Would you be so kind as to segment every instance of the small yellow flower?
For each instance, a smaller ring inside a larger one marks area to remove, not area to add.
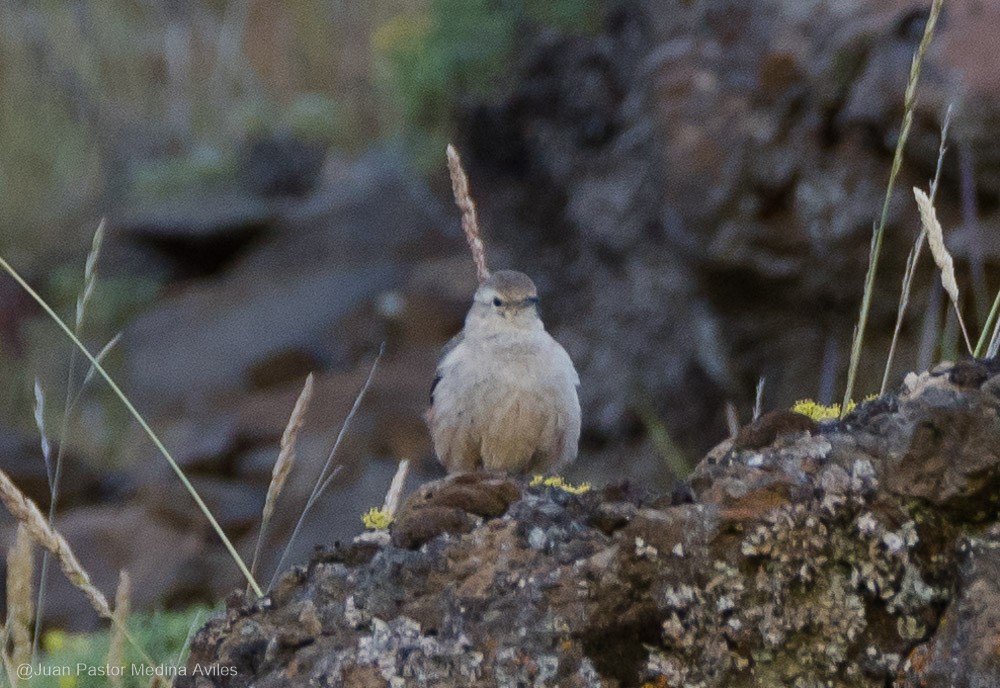
[[[362,520],[365,527],[371,530],[383,530],[387,529],[393,520],[391,513],[386,509],[374,507],[362,516]]]
[[[47,632],[43,635],[42,642],[44,648],[46,652],[51,653],[57,652],[64,648],[66,643],[66,634],[64,630],[56,629]]]
[[[58,679],[58,688],[77,688],[79,683],[78,676],[74,675],[61,675]]]
[[[568,493],[578,495],[588,492],[591,488],[591,484],[586,482],[578,485],[574,485],[566,481],[561,476],[553,476],[545,477],[541,475],[535,475],[529,483],[530,487],[544,486],[556,488]]]

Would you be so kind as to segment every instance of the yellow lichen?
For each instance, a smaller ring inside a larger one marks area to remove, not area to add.
[[[835,419],[841,417],[841,406],[837,403],[830,405],[825,405],[819,404],[810,399],[804,399],[796,402],[791,409],[794,412],[805,415],[815,421],[819,421]],[[849,412],[855,409],[857,405],[854,401],[849,403],[847,411]]]
[[[815,421],[819,421],[835,419],[841,417],[841,408],[840,404],[824,405],[817,403],[811,399],[804,399],[798,401],[791,407],[791,411],[805,415]],[[873,393],[863,398],[863,402],[868,402],[878,398],[878,394]],[[848,405],[847,410],[848,413],[852,412],[857,406],[856,402],[852,400]]]
[[[387,529],[393,520],[392,514],[388,510],[381,508],[373,507],[368,512],[363,515],[362,520],[365,527],[371,530],[383,530]]]
[[[560,476],[550,476],[534,475],[529,484],[530,487],[534,487],[543,486],[556,488],[568,493],[576,495],[582,494],[588,492],[591,488],[591,484],[586,482],[575,485],[566,481]]]

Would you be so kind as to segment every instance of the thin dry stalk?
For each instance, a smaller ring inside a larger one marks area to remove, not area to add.
[[[310,372],[296,402],[280,441],[279,456],[274,466],[263,509],[261,524],[251,565],[251,574],[255,576],[264,536],[274,512],[277,499],[283,490],[294,464],[296,456],[296,442],[304,422],[304,418],[313,394],[314,384],[314,375]]]
[[[77,299],[75,329],[79,333],[86,311],[86,307],[92,296],[96,286],[96,268],[102,245],[105,231],[105,219],[102,219],[93,237],[91,249],[86,259],[84,277],[84,284],[81,292]]]
[[[397,468],[386,495],[383,509],[390,517],[396,515],[402,500],[403,491],[409,471],[410,465],[410,459],[404,459],[399,462]]]
[[[111,340],[110,339],[94,358],[98,363],[102,363],[111,350],[115,347],[120,340],[123,333],[119,332]],[[73,408],[79,400],[84,390],[88,384],[93,378],[96,373],[96,369],[92,364],[88,369],[80,388],[69,407]]]
[[[45,397],[39,381],[36,377],[34,384],[34,395],[35,399],[34,412],[34,419],[40,438],[40,444],[50,486],[53,480],[53,472],[51,442],[49,441],[44,419],[45,413]]]
[[[111,633],[107,658],[107,665],[111,667],[125,667],[125,648],[127,640],[126,633],[128,619],[130,612],[131,590],[131,582],[128,573],[122,569],[120,573],[119,583],[116,592],[113,624]],[[123,685],[122,676],[117,673],[113,672],[109,675],[111,687],[119,688]]]
[[[34,593],[32,584],[34,573],[34,555],[31,537],[24,524],[19,524],[14,545],[8,552],[7,561],[7,629],[12,647],[10,657],[11,663],[15,666],[30,663],[32,648],[32,623],[34,616]]]
[[[860,312],[854,331],[848,375],[842,405],[842,417],[847,414],[852,398],[864,340],[865,331],[874,290],[874,283],[892,196],[912,123],[917,91],[923,59],[929,47],[943,4],[943,0],[933,0],[930,12],[919,47],[913,58],[904,99],[904,112],[903,121],[895,150],[878,226],[873,237]]]
[[[885,393],[897,346],[902,324],[909,302],[913,279],[923,248],[926,234],[922,224],[916,240],[907,258],[901,290],[894,330],[879,392],[880,397]],[[944,119],[941,131],[935,175],[930,187],[930,198],[933,203],[936,199],[943,163],[947,150],[947,138],[954,106],[949,104]]]
[[[255,594],[262,595],[263,592],[229,538],[225,533],[206,504],[157,434],[152,429],[146,420],[106,370],[84,345],[77,336],[49,305],[6,260],[0,257],[0,268],[12,277],[32,298],[55,323],[92,365],[149,438],[181,482],[207,520],[241,573],[248,581]]]
[[[753,420],[755,421],[762,415],[762,407],[763,393],[766,380],[764,376],[760,377],[756,388],[755,403],[753,413]]]
[[[191,643],[194,635],[201,626],[204,619],[202,612],[197,612],[189,625],[188,631],[185,640],[177,654],[174,664],[175,667],[180,667],[185,663],[190,651]]]
[[[340,471],[341,466],[331,467],[339,447],[371,384],[384,351],[385,346],[383,342],[363,386],[357,395],[350,411],[342,424],[338,435],[322,469],[317,477],[314,487],[298,519],[295,527],[285,546],[268,587],[269,591],[273,587],[295,540],[299,533],[307,515],[329,485]]]
[[[730,439],[735,439],[740,429],[740,424],[737,410],[735,405],[732,401],[727,401],[724,406],[725,417]]]
[[[5,641],[0,648],[0,663],[7,678],[7,685],[13,687],[18,685],[18,676],[16,671],[16,667],[6,649],[6,629],[0,623],[0,640]]]
[[[452,144],[448,144],[446,151],[455,202],[461,212],[462,227],[471,250],[477,273],[477,277],[480,284],[486,281],[490,275],[486,260],[485,251],[480,232],[475,204],[471,196],[468,179],[463,167],[458,153]]]
[[[42,547],[51,553],[59,563],[62,570],[72,585],[81,591],[98,614],[107,619],[112,619],[112,612],[104,595],[92,584],[89,576],[80,564],[72,550],[62,535],[52,529],[34,502],[21,492],[6,473],[0,470],[0,499],[15,518],[24,525],[31,537]]]
[[[45,457],[50,489],[50,498],[48,518],[50,525],[54,523],[58,501],[58,492],[61,479],[62,465],[70,420],[74,416],[77,405],[82,398],[86,388],[96,372],[96,368],[91,365],[78,389],[74,393],[73,384],[77,350],[73,349],[71,356],[66,393],[66,404],[63,414],[63,419],[54,471],[50,469],[49,457],[45,454],[47,443],[42,423],[36,418],[36,422],[42,439],[43,454]],[[44,613],[49,563],[49,552],[43,552],[37,599],[38,616],[42,617]],[[102,348],[94,359],[100,364],[120,339],[122,333],[118,333]],[[33,641],[33,657],[37,656],[40,639],[41,624],[37,624]],[[36,397],[41,393],[36,381]]]
[[[983,347],[991,336],[991,332],[995,332],[995,326],[997,315],[1000,310],[1000,291],[999,289],[984,324],[975,348],[973,354],[975,358],[981,357],[983,351]]]
[[[986,358],[990,359],[996,357],[1000,348],[1000,320],[997,320],[989,346],[986,353]]]
[[[925,192],[918,188],[914,187],[913,191],[920,213],[923,229],[926,234],[929,247],[935,262],[941,273],[941,279],[942,285],[952,302],[969,354],[974,352],[960,311],[959,298],[959,290],[955,276],[953,260],[944,243],[943,230],[937,218],[933,202]]]

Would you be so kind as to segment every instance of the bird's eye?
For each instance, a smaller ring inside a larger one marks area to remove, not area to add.
[[[494,297],[493,302],[492,300],[493,305],[497,307],[501,307],[503,305],[503,301],[498,297]]]
[[[532,297],[528,297],[525,302],[530,305],[536,305],[539,303],[539,299],[536,295]]]

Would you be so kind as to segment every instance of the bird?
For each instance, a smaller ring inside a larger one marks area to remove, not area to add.
[[[488,275],[475,292],[463,329],[444,347],[431,388],[430,407],[426,415],[437,457],[449,473],[484,471],[514,474],[554,471],[574,461],[577,455],[581,424],[581,410],[578,396],[579,376],[566,350],[546,331],[538,312],[538,291],[533,281],[524,272],[501,270]]]

